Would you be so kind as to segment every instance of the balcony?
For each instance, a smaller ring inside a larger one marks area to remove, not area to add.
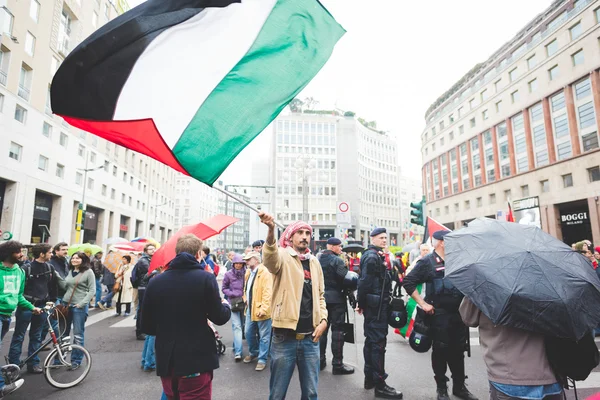
[[[30,91],[29,89],[24,87],[24,86],[19,85],[18,92],[18,96],[22,98],[27,101],[29,101],[30,95]]]
[[[7,72],[0,70],[0,84],[4,86],[6,86],[7,80]]]

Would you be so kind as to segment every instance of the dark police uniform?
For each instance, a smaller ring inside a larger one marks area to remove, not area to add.
[[[325,290],[325,299],[328,312],[328,316],[329,324],[326,330],[320,338],[320,346],[321,370],[326,366],[326,351],[329,327],[331,326],[332,335],[331,340],[331,348],[333,355],[333,370],[334,374],[345,374],[352,373],[353,369],[346,367],[344,370],[343,359],[343,353],[344,339],[343,326],[347,309],[347,296],[343,286],[344,279],[348,271],[343,261],[340,257],[330,250],[326,250],[321,254],[320,262],[323,270]]]
[[[361,274],[358,285],[358,305],[363,310],[365,342],[363,351],[365,363],[364,371],[365,377],[365,389],[376,387],[376,397],[393,398],[402,398],[402,394],[384,383],[388,376],[385,370],[385,351],[387,342],[388,326],[388,316],[390,312],[390,302],[392,291],[392,279],[391,272],[386,267],[384,254],[381,248],[371,245],[362,255],[360,264]],[[378,230],[374,230],[370,236],[375,236]],[[379,232],[384,233],[385,229]]]
[[[430,318],[432,331],[432,366],[436,383],[438,388],[438,398],[440,398],[440,388],[446,395],[448,378],[446,376],[447,366],[451,370],[453,382],[453,393],[459,397],[472,400],[476,398],[465,388],[465,377],[464,354],[466,348],[468,329],[461,319],[458,309],[464,296],[445,276],[445,262],[435,251],[419,260],[412,271],[405,278],[403,284],[407,293],[412,294],[419,283],[426,283],[426,294],[424,300],[435,307],[435,314]]]

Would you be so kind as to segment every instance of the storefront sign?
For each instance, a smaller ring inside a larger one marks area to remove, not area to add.
[[[120,231],[126,231],[124,232],[128,231],[128,226],[124,224],[120,224]]]
[[[586,223],[589,223],[588,213],[586,212],[581,212],[577,213],[574,213],[564,214],[560,216],[561,218],[561,223],[565,225],[578,225]]]

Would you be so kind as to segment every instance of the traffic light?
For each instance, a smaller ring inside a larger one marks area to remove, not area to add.
[[[410,215],[411,213],[411,223],[417,225],[424,226],[424,209],[425,201],[424,199],[420,202],[411,202],[410,204],[411,210]]]

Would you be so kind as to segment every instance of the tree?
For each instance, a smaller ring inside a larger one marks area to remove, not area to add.
[[[302,109],[305,103],[301,100],[297,98],[294,98],[289,104],[290,110],[294,113],[301,113],[302,111]]]
[[[319,104],[319,101],[318,101],[312,97],[307,97],[306,99],[305,97],[304,103],[307,107],[308,109],[313,110],[315,106]]]
[[[344,114],[344,117],[354,117],[356,115],[355,112],[350,111],[346,111]]]

